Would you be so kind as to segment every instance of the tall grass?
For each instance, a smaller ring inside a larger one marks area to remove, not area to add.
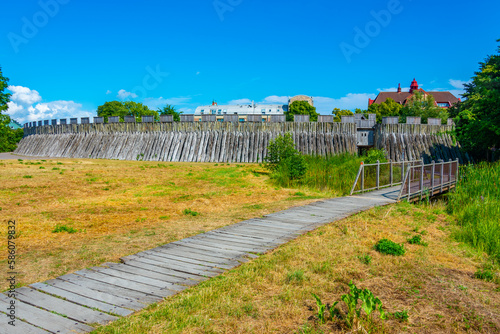
[[[473,166],[472,165],[461,169],[462,177],[455,192],[451,194],[448,206],[450,212],[456,214],[459,224],[461,228],[456,235],[459,240],[466,242],[478,249],[487,253],[498,262],[500,262],[500,162],[492,164],[484,163]]]
[[[272,175],[272,177],[279,186],[284,187],[302,187],[315,190],[331,192],[341,195],[349,193],[357,174],[361,162],[363,158],[356,155],[347,154],[327,157],[307,155],[305,158],[307,165],[307,170],[304,176],[298,180],[292,180],[290,179],[286,164],[280,164]]]

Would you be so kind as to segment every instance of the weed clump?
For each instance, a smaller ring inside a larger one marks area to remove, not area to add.
[[[375,250],[383,254],[398,256],[400,256],[404,255],[406,251],[403,245],[398,244],[388,239],[380,239],[375,246]]]
[[[188,208],[189,209],[184,209],[183,212],[184,216],[185,215],[197,216],[201,214],[200,213],[195,211],[192,211],[192,210]]]
[[[52,232],[53,233],[59,233],[66,232],[70,234],[76,233],[77,231],[77,230],[71,227],[69,227],[65,225],[56,225],[56,226]]]
[[[416,235],[406,241],[410,244],[417,245],[427,246],[428,244],[426,242],[422,241],[422,237],[420,235]]]

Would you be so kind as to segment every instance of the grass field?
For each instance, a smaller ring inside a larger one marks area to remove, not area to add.
[[[455,229],[454,218],[446,214],[446,205],[440,202],[428,206],[403,203],[374,209],[335,223],[328,224],[246,264],[192,288],[136,314],[95,330],[97,334],[138,333],[344,333],[497,333],[500,329],[500,290],[497,285],[474,278],[474,273],[486,257],[468,247],[453,241],[451,235]],[[409,318],[404,321],[392,317],[387,320],[362,321],[353,331],[340,320],[319,324],[313,292],[326,304],[336,302],[348,291],[347,284],[352,280],[359,288],[368,288],[379,298],[387,312],[407,312]],[[383,237],[405,245],[405,256],[382,255],[374,250],[374,244]],[[409,244],[407,240],[417,235],[428,245]]]
[[[5,242],[0,243],[0,266],[6,269],[7,219],[15,219],[17,223],[17,267],[20,272],[17,278],[21,286],[110,261],[117,261],[120,257],[250,218],[305,203],[328,195],[319,192],[277,189],[271,184],[265,170],[258,165],[165,163],[98,160],[81,160],[63,159],[30,161],[5,160],[0,162],[0,211],[2,218],[1,237]],[[5,291],[8,283],[3,279],[0,288]]]

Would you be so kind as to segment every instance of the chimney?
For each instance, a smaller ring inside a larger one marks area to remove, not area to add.
[[[397,92],[400,93],[401,93],[401,85],[399,82],[398,87],[398,88]]]

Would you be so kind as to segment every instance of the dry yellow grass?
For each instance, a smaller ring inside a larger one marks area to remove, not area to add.
[[[260,174],[263,170],[257,165],[168,163],[95,160],[60,159],[44,161],[26,161],[8,160],[0,162],[0,211],[2,219],[0,250],[0,266],[6,269],[7,221],[14,218],[17,223],[17,255],[18,283],[23,285],[56,277],[73,271],[111,261],[117,261],[120,257],[253,217],[311,201],[310,197],[321,197],[325,194],[307,192],[309,196],[294,195],[296,191],[282,189],[276,190],[268,181],[268,176]],[[58,225],[73,229],[77,233],[52,233]],[[183,214],[186,208],[201,214],[197,216]],[[7,289],[7,282],[3,280],[0,286],[2,290]]]
[[[369,211],[322,227],[220,276],[198,285],[132,316],[96,330],[98,334],[109,333],[157,334],[167,333],[364,333],[363,330],[351,331],[340,321],[319,325],[316,316],[316,304],[311,293],[318,294],[325,303],[334,303],[347,291],[347,283],[353,280],[358,287],[370,289],[383,303],[388,312],[408,310],[409,322],[401,322],[395,319],[377,320],[371,325],[364,323],[364,329],[373,333],[461,333],[472,332],[497,333],[500,329],[500,294],[497,285],[472,278],[483,257],[450,239],[451,217],[445,213],[443,205],[438,203],[430,207],[417,206],[404,203]],[[406,255],[399,257],[380,254],[373,250],[375,243],[384,237],[399,243],[405,243]],[[405,240],[419,233],[428,246],[408,245]],[[361,263],[359,257],[368,254],[373,258],[370,264]]]

